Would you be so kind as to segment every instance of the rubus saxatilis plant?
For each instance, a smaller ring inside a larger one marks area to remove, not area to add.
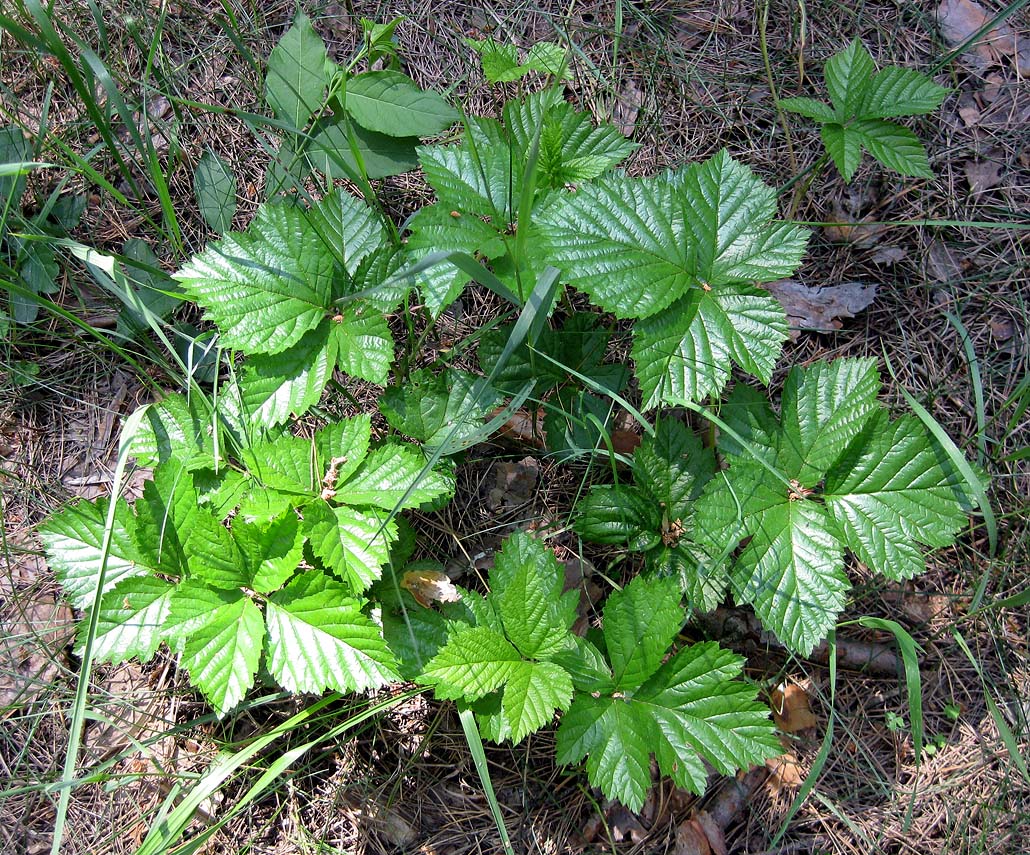
[[[679,635],[690,614],[715,607],[730,591],[792,650],[805,654],[830,630],[846,605],[845,551],[888,579],[910,578],[923,568],[922,548],[948,545],[967,518],[973,490],[915,417],[892,420],[878,399],[879,378],[873,361],[850,359],[793,369],[778,410],[742,379],[722,401],[733,371],[768,385],[787,336],[787,315],[762,283],[792,274],[801,262],[809,235],[793,223],[778,221],[776,193],[725,150],[700,163],[638,179],[616,169],[635,147],[609,125],[596,126],[553,88],[508,101],[499,120],[469,117],[442,143],[418,146],[417,136],[444,130],[457,115],[438,95],[424,101],[397,74],[328,67],[306,19],[298,21],[270,62],[269,104],[290,132],[334,123],[347,133],[364,200],[340,188],[270,199],[244,232],[228,232],[186,263],[174,276],[231,353],[212,390],[172,394],[142,412],[131,453],[154,473],[133,505],[118,498],[106,533],[107,500],[75,503],[40,527],[48,557],[74,606],[93,617],[82,624],[99,661],[146,660],[165,643],[220,715],[230,713],[259,679],[271,679],[289,692],[364,691],[406,678],[473,712],[488,738],[518,741],[559,717],[558,759],[585,763],[589,779],[607,795],[639,809],[651,782],[650,759],[679,785],[703,792],[709,767],[728,774],[780,751],[758,689],[739,679],[743,660],[713,643],[686,645]],[[456,456],[496,428],[498,409],[531,396],[548,408],[562,460],[601,449],[612,410],[632,399],[656,416],[630,463],[631,483],[592,486],[575,510],[578,535],[643,554],[643,571],[619,583],[585,637],[576,635],[577,597],[563,591],[563,570],[544,541],[523,532],[510,536],[496,555],[486,594],[457,588],[440,570],[416,565],[399,577],[414,547],[402,514],[441,506],[454,493]],[[450,365],[413,368],[420,354],[398,346],[389,320],[402,305],[410,345],[414,287],[431,324],[475,281],[514,304],[516,323],[474,333],[485,378]],[[390,99],[395,119],[410,100],[435,117],[403,140],[436,197],[399,225],[369,195],[360,142],[376,130],[367,107]],[[389,433],[374,440],[370,415],[332,420],[301,436],[292,423],[317,405],[341,374],[385,389],[378,399]],[[632,333],[632,370],[604,358],[615,322]],[[718,426],[705,444],[669,409],[686,406]],[[390,30],[368,26],[366,48],[389,59]],[[577,289],[616,321],[567,310]]]

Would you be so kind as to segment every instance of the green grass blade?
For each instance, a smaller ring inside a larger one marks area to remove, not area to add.
[[[970,375],[971,384],[973,388],[975,412],[977,426],[976,441],[978,454],[977,461],[981,466],[985,466],[987,462],[986,414],[984,392],[981,372],[972,341],[966,328],[958,316],[948,311],[943,314],[956,330],[960,336]]]
[[[93,661],[94,643],[98,626],[102,599],[99,594],[103,589],[114,526],[117,506],[116,500],[121,488],[130,455],[130,447],[145,413],[144,409],[138,409],[127,418],[121,433],[117,461],[112,482],[111,500],[108,506],[101,548],[101,560],[97,581],[97,594],[89,612],[78,680],[70,717],[69,735],[62,775],[62,786],[58,800],[51,851],[51,855],[59,855],[62,844],[80,746],[85,722],[89,687]]]
[[[905,629],[895,621],[868,616],[858,619],[859,625],[868,628],[882,630],[891,632],[895,638],[901,652],[906,681],[907,698],[915,761],[917,769],[920,764],[924,737],[921,683],[921,676],[919,668],[919,654],[925,652]]]
[[[492,783],[485,751],[479,730],[472,711],[467,709],[461,709],[459,713],[461,724],[478,774],[497,830],[500,837],[505,855],[515,855]]]

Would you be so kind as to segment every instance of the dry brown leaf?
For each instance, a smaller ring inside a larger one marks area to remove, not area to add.
[[[777,796],[785,789],[794,789],[801,785],[804,780],[805,776],[798,760],[794,754],[788,752],[778,757],[766,759],[766,764],[770,773],[767,783],[768,790],[773,797]]]
[[[957,252],[940,240],[934,239],[927,249],[925,266],[927,277],[936,282],[947,282],[961,279],[963,275],[962,259]]]
[[[952,47],[963,43],[989,22],[993,15],[975,0],[943,0],[937,8],[937,22],[943,37]],[[1004,57],[1011,59],[1021,75],[1027,74],[1030,69],[1030,39],[1019,37],[1007,23],[1002,22],[985,33],[970,47],[973,54],[988,63],[997,63]]]
[[[532,499],[539,479],[539,463],[536,458],[527,457],[517,462],[504,461],[496,463],[492,470],[495,480],[486,498],[486,504],[491,510],[506,509],[522,505]]]
[[[714,855],[706,833],[697,819],[689,819],[680,824],[677,828],[673,855]]]
[[[870,305],[876,296],[877,287],[874,283],[844,282],[834,286],[807,286],[795,280],[786,279],[768,284],[767,288],[784,306],[792,332],[792,337],[797,338],[797,329],[823,331],[840,329],[842,325],[838,318],[852,317]]]
[[[976,195],[997,186],[1001,181],[1001,174],[1002,164],[996,161],[983,161],[979,162],[970,160],[964,166],[965,174],[971,191]]]
[[[632,137],[639,112],[644,100],[642,92],[633,79],[626,79],[613,107],[611,121],[625,137]]]
[[[817,726],[818,720],[811,709],[809,698],[805,689],[799,685],[791,683],[783,683],[771,692],[770,703],[774,721],[779,729],[785,733],[794,733]]]
[[[46,594],[35,599],[9,600],[0,616],[0,708],[11,708],[33,702],[59,675],[65,657],[63,650],[72,640],[75,630],[74,616],[68,606],[57,601],[53,594]]]
[[[881,265],[890,265],[899,263],[907,257],[907,251],[901,247],[893,246],[879,247],[872,255],[870,259],[874,264]]]
[[[1015,336],[1016,330],[1015,324],[1013,320],[1009,318],[995,318],[990,321],[990,325],[991,333],[994,339],[1000,342],[1005,342],[1010,340]]]
[[[415,569],[404,572],[399,585],[409,592],[420,605],[428,608],[433,602],[445,603],[458,602],[461,598],[458,590],[445,572],[430,569]]]
[[[534,415],[524,410],[519,410],[513,413],[506,423],[500,427],[500,432],[513,440],[541,448],[546,444],[546,432],[544,428],[544,414],[542,408]],[[503,412],[504,408],[499,408],[490,414],[491,419]]]

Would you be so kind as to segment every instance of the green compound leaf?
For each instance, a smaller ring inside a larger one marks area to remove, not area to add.
[[[645,551],[660,545],[661,509],[640,490],[627,486],[594,486],[577,505],[578,517],[575,524],[576,531],[587,540],[598,543],[615,544],[627,543],[633,551]]]
[[[500,396],[483,378],[452,368],[436,376],[426,368],[411,373],[406,384],[388,388],[379,400],[380,410],[394,428],[408,436],[424,442],[427,449],[443,448],[445,454],[453,454],[484,439],[483,425],[500,401]]]
[[[250,353],[267,354],[280,352],[299,342],[304,334],[316,328],[330,313],[334,256],[308,221],[306,212],[293,204],[269,204],[262,205],[246,233],[230,233],[197,255],[175,276],[185,291],[205,309],[205,317],[219,326],[223,345]]]
[[[180,578],[190,571],[187,542],[196,519],[202,512],[190,472],[174,466],[155,469],[153,480],[145,482],[142,496],[133,504],[136,515],[136,539],[142,549],[156,561],[161,573]]]
[[[172,616],[178,607],[181,611],[189,610],[194,616],[183,644],[182,664],[189,673],[191,680],[222,717],[235,708],[253,685],[264,644],[265,624],[261,613],[255,604],[240,591],[215,591],[208,588],[190,587],[188,596],[181,586],[172,596]]]
[[[514,44],[498,42],[489,37],[482,40],[468,38],[464,39],[465,44],[477,52],[479,56],[484,76],[489,83],[510,82],[519,79],[529,73],[530,69],[519,63],[518,52],[517,48]]]
[[[137,576],[123,579],[102,597],[98,624],[94,639],[93,654],[96,661],[115,663],[137,657],[143,662],[150,661],[161,640],[161,631],[167,617],[173,586],[167,582],[152,576]],[[78,648],[81,652],[89,622],[84,622],[80,627]]]
[[[186,544],[190,577],[201,581],[211,587],[230,590],[244,586],[248,581],[244,558],[229,530],[207,510],[198,508],[191,519]]]
[[[426,458],[415,448],[389,443],[370,452],[354,475],[338,487],[336,501],[352,505],[364,505],[377,507],[390,511],[413,508],[451,494],[454,488],[454,477],[437,469],[427,469]]]
[[[382,631],[361,609],[349,588],[318,571],[312,571],[299,576],[269,599],[266,615],[268,626],[268,670],[284,689],[296,693],[319,693],[327,689],[345,692],[370,690],[399,680],[395,660],[382,637]]]
[[[662,664],[669,643],[679,629],[683,615],[676,586],[669,580],[636,578],[621,592],[613,593],[604,611],[604,634],[615,671],[615,691],[578,693],[559,727],[557,738],[558,762],[575,763],[587,756],[587,777],[610,798],[617,798],[632,810],[639,810],[651,783],[650,758],[653,752],[660,769],[678,785],[703,794],[708,777],[702,758],[725,775],[781,753],[767,709],[755,701],[756,689],[733,679],[742,671],[743,659],[710,643],[686,647]]]
[[[727,383],[732,362],[767,384],[788,334],[787,318],[781,304],[767,292],[747,285],[737,284],[694,290],[666,311],[638,322],[635,326],[632,354],[644,399],[644,409],[654,408],[663,403],[692,403],[720,394]]]
[[[910,69],[891,66],[877,72],[867,86],[861,102],[856,111],[859,118],[885,118],[926,114],[937,109],[952,90],[934,83],[926,74]]]
[[[157,570],[157,560],[145,560],[135,538],[136,525],[131,508],[122,499],[118,499],[102,588],[100,582],[103,543],[108,500],[102,499],[94,503],[79,501],[50,517],[38,530],[49,561],[68,598],[77,609],[85,611],[91,608],[100,586],[100,594],[108,593],[122,580]]]
[[[664,417],[659,422],[653,434],[646,435],[633,455],[633,472],[637,484],[643,486],[656,501],[672,518],[684,518],[690,514],[692,501],[699,495],[705,483],[713,476],[716,466],[714,454],[703,446],[697,436],[683,423],[671,417]]]
[[[855,114],[863,99],[875,72],[875,65],[870,55],[860,40],[854,39],[848,47],[827,61],[824,70],[824,74],[827,90],[835,106],[838,121],[845,120]]]
[[[441,133],[461,118],[460,114],[447,104],[439,94],[421,89],[407,76],[397,71],[383,70],[362,73],[349,78],[346,83],[345,110],[360,125],[371,131],[394,137],[429,137]]]
[[[293,24],[269,55],[266,79],[266,100],[278,118],[290,124],[298,131],[303,129],[312,115],[322,106],[326,85],[325,69],[327,57],[325,45],[312,26],[309,18],[302,13],[298,13]]]
[[[837,524],[838,534],[850,550],[866,565],[895,580],[909,579],[925,571],[925,563],[920,546],[941,547],[951,544],[956,534],[967,522],[967,516],[957,497],[961,495],[959,479],[942,468],[942,461],[919,420],[912,416],[904,416],[891,424],[886,413],[880,413],[869,425],[865,441],[859,443],[860,455],[835,468],[825,482],[825,499],[828,512]]]
[[[362,513],[348,507],[331,508],[321,501],[305,507],[303,530],[309,541],[313,552],[340,578],[350,583],[352,591],[362,591],[382,576],[382,567],[389,561],[390,546],[397,536],[397,527],[394,521],[386,523],[375,514]]]
[[[730,573],[736,600],[752,604],[764,625],[793,650],[807,655],[834,625],[846,602],[849,583],[843,571],[844,549],[849,548],[873,569],[894,578],[908,578],[923,569],[919,543],[937,547],[949,544],[965,519],[964,494],[955,474],[942,468],[934,447],[914,418],[892,423],[877,400],[879,381],[873,360],[840,360],[792,370],[786,381],[778,424],[767,405],[753,392],[734,393],[727,405],[728,421],[749,447],[729,443],[730,468],[713,478],[696,505],[695,531],[711,552],[747,540]]]
[[[889,121],[874,119],[864,119],[853,123],[850,128],[858,137],[863,147],[877,160],[889,168],[903,175],[933,179],[934,175],[930,168],[925,149],[915,134],[908,129]]]

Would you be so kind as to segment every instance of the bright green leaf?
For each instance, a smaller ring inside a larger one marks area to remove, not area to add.
[[[409,77],[396,71],[383,70],[367,72],[353,76],[346,83],[345,110],[357,123],[371,131],[395,137],[426,137],[438,135],[460,119],[460,115],[437,93],[420,89]]]
[[[265,86],[266,101],[278,117],[298,130],[302,130],[312,115],[322,106],[326,87],[325,68],[327,56],[325,46],[306,15],[298,13],[293,24],[269,55]]]

